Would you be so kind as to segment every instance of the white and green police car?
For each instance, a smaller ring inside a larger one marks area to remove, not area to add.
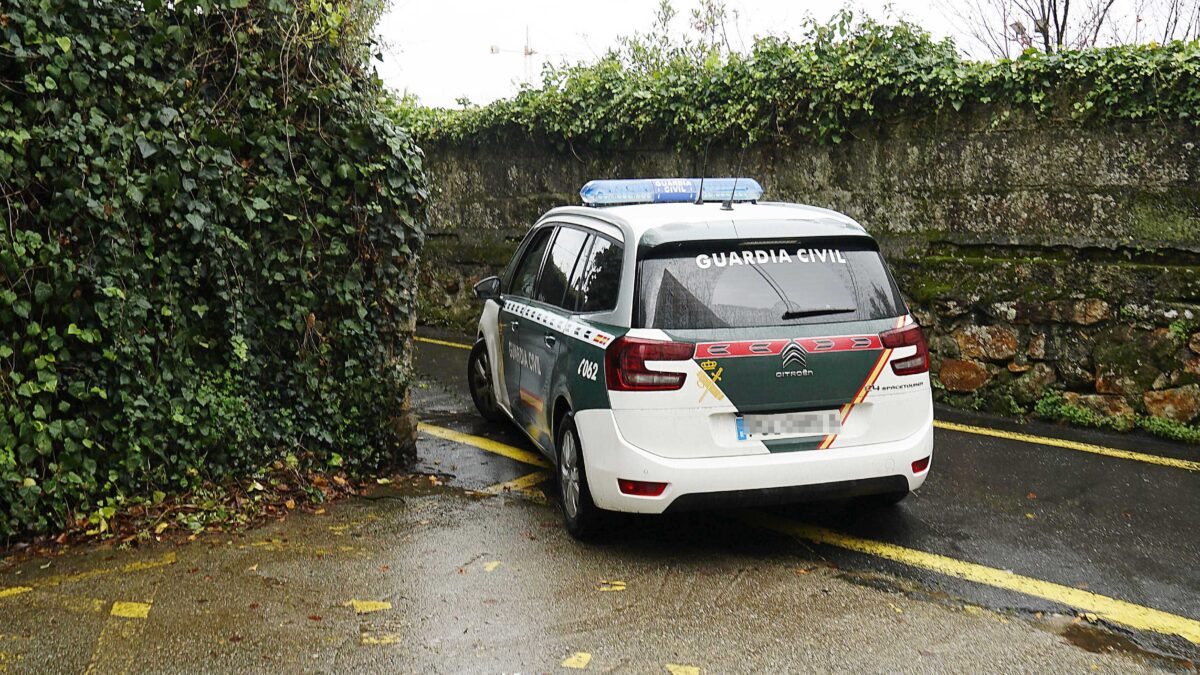
[[[833,211],[793,204],[759,202],[763,189],[752,179],[593,180],[580,191],[585,206],[553,208],[532,227],[501,277],[488,277],[474,287],[485,303],[467,368],[472,396],[482,416],[492,420],[512,419],[555,465],[566,527],[576,537],[592,532],[604,510],[646,513],[835,497],[867,497],[878,503],[895,503],[922,485],[929,471],[933,434],[928,352],[923,332],[910,316],[875,242],[854,220]]]

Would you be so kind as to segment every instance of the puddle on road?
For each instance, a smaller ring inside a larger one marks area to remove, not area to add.
[[[1051,614],[1019,608],[1003,608],[979,606],[947,592],[928,588],[917,582],[871,572],[835,568],[835,577],[853,584],[887,592],[897,593],[909,598],[937,603],[954,609],[975,613],[986,611],[995,615],[1002,620],[1025,620],[1040,629],[1060,636],[1066,642],[1091,653],[1104,654],[1118,653],[1136,658],[1147,666],[1194,673],[1197,669],[1196,662],[1172,653],[1168,650],[1140,644],[1129,636],[1109,626],[1092,624],[1068,615]]]
[[[1143,647],[1125,635],[1091,624],[1081,622],[1069,624],[1057,631],[1068,643],[1090,652],[1100,654],[1119,653],[1135,657],[1152,666],[1165,667],[1182,671],[1197,671],[1197,664],[1189,659],[1174,656]]]

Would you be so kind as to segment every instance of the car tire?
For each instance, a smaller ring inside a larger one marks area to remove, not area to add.
[[[504,415],[497,402],[487,346],[485,340],[481,338],[473,345],[468,359],[467,372],[467,380],[471,396],[476,407],[482,417],[489,421],[496,422],[504,422]]]
[[[600,527],[603,520],[604,512],[594,505],[588,485],[584,457],[572,412],[567,412],[558,425],[556,446],[558,461],[557,472],[557,482],[559,487],[560,505],[565,527],[570,535],[579,540],[592,539]]]

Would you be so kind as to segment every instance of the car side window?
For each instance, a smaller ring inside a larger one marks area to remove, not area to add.
[[[524,254],[515,269],[509,288],[509,294],[525,297],[533,297],[534,287],[538,274],[553,228],[547,227],[537,233],[526,249]]]
[[[573,280],[573,294],[578,297],[577,310],[584,313],[612,310],[616,307],[620,283],[623,258],[623,246],[602,236],[593,236],[594,242],[585,258],[581,259],[577,269],[582,271]]]
[[[564,298],[568,284],[588,238],[587,233],[579,229],[568,227],[559,227],[538,283],[537,299],[556,306],[564,306]]]

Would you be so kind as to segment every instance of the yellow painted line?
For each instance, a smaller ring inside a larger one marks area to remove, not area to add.
[[[744,518],[748,523],[806,540],[878,557],[976,583],[1041,598],[1092,614],[1103,620],[1135,629],[1179,636],[1195,644],[1200,644],[1200,621],[1075,588],[1017,574],[1013,572],[888,543],[861,539],[823,528],[795,523],[779,517],[765,514],[753,514]]]
[[[131,602],[118,601],[113,604],[110,612],[111,616],[135,619],[147,619],[151,607],[151,603]]]
[[[417,430],[439,438],[473,446],[482,450],[518,461],[530,465],[546,468],[550,468],[549,464],[540,454],[518,448],[486,438],[420,422]]]
[[[30,586],[0,588],[0,599],[22,594],[32,590],[59,586],[113,574],[123,574],[159,568],[176,563],[177,556],[174,552],[169,552],[157,558],[145,561],[135,561],[119,567],[100,568],[72,574],[56,575],[32,581]]]
[[[485,488],[482,492],[490,494],[502,494],[506,492],[517,492],[536,497],[541,492],[536,487],[550,478],[550,474],[545,471],[537,471],[530,474]]]
[[[356,614],[360,615],[370,613],[388,610],[392,608],[391,603],[386,601],[376,601],[352,599],[345,604],[345,606],[353,607]]]
[[[1056,447],[1116,458],[1132,460],[1192,471],[1200,471],[1200,461],[1187,460],[1117,449],[1080,442],[988,428],[934,420],[934,426],[941,429]]]
[[[560,665],[564,668],[577,669],[586,669],[591,661],[592,657],[590,653],[582,652],[576,652],[569,657],[563,660]]]
[[[398,643],[411,637],[403,633],[381,633],[379,634],[365,634],[361,636],[360,645],[389,645]]]
[[[135,670],[134,663],[138,645],[147,624],[146,619],[152,606],[153,597],[146,602],[114,602],[96,643],[85,672],[89,675],[100,674],[126,673]]]
[[[414,336],[414,340],[427,343],[468,350],[472,349],[471,345],[460,343],[419,336]]]

